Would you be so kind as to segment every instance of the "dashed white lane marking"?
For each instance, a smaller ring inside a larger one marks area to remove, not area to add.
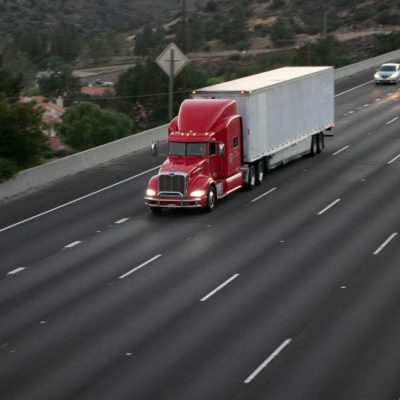
[[[121,224],[129,220],[129,218],[124,218],[122,219],[121,219],[115,222],[115,224]]]
[[[335,156],[346,150],[351,146],[349,145],[348,145],[344,147],[332,154],[332,156]]]
[[[349,114],[353,114],[355,112],[352,110],[347,113]]]
[[[396,160],[400,158],[400,154],[398,155],[388,162],[388,164],[391,164],[395,162]]]
[[[334,206],[339,202],[341,201],[341,199],[337,199],[334,201],[322,210],[319,213],[318,211],[318,215],[322,215],[323,214]]]
[[[21,267],[16,269],[15,269],[7,273],[7,276],[14,275],[26,269],[25,267]]]
[[[366,85],[372,83],[370,82],[374,82],[374,80],[370,80],[372,81],[369,81],[357,86],[345,91],[340,93],[334,96],[337,97],[338,97],[342,95],[350,92]]]
[[[389,93],[385,96],[390,96],[394,93]]]
[[[398,120],[399,118],[400,117],[396,117],[386,123],[386,125],[389,125],[394,122]]]
[[[252,200],[251,199],[251,203],[253,203],[273,192],[278,189],[276,188],[278,187],[274,187],[263,194],[259,196]]]
[[[368,104],[364,104],[363,107],[368,107],[370,105]]]
[[[378,98],[374,101],[377,102],[382,101],[380,100],[382,99]]]
[[[381,246],[377,248],[373,254],[373,255],[377,255],[393,240],[398,234],[399,233],[394,233],[384,242],[383,242]]]
[[[239,274],[235,274],[230,278],[220,285],[215,289],[211,292],[202,298],[200,301],[203,302],[207,300],[219,291],[221,290],[235,279],[239,276]]]
[[[148,260],[140,265],[136,267],[124,274],[120,276],[119,275],[119,279],[123,279],[149,264],[162,256],[163,255],[159,254],[154,257]]]
[[[284,341],[266,360],[250,375],[249,376],[244,382],[246,384],[250,383],[256,376],[274,360],[291,342],[293,340],[290,338]]]
[[[68,249],[76,246],[82,243],[81,241],[76,241],[74,242],[73,242],[65,246],[64,245],[64,249]]]
[[[134,179],[153,171],[160,168],[162,166],[158,164],[158,166],[145,171],[108,186],[86,195],[46,211],[11,225],[0,229],[0,233],[25,223],[31,221],[48,214],[68,206],[83,200],[120,185]]]

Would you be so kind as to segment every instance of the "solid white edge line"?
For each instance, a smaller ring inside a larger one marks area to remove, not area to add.
[[[76,246],[82,243],[81,241],[76,241],[74,242],[73,242],[65,246],[64,245],[64,249],[68,249]]]
[[[366,85],[372,83],[370,82],[374,82],[374,80],[370,80],[372,81],[369,81],[355,87],[340,93],[334,96],[337,97],[338,97],[342,95],[350,92]]]
[[[275,191],[276,189],[277,191],[277,187],[275,187],[271,189],[265,193],[259,196],[252,200],[251,199],[251,203],[255,202],[267,195]]]
[[[398,159],[400,158],[400,154],[398,155],[388,162],[388,164],[392,164],[394,162]]]
[[[18,273],[26,269],[25,267],[21,267],[19,268],[18,268],[14,270],[7,273],[7,276],[13,275]]]
[[[386,123],[386,125],[389,125],[399,119],[399,117],[396,117]]]
[[[373,254],[374,255],[378,255],[393,239],[399,234],[395,232],[390,236],[389,237],[381,246],[377,248]]]
[[[163,255],[159,254],[157,255],[143,263],[137,267],[136,267],[124,274],[120,276],[119,275],[119,279],[123,279],[149,264],[162,256]]]
[[[344,147],[332,154],[332,156],[333,156],[337,155],[346,150],[351,146],[349,145],[348,145]]]
[[[161,165],[150,169],[120,181],[91,193],[56,207],[21,221],[1,229],[0,228],[0,233],[20,225],[38,218],[58,210],[78,202],[110,189],[120,185],[134,179],[160,168]]]
[[[250,375],[249,376],[244,382],[246,384],[250,383],[255,377],[277,357],[284,349],[286,347],[291,343],[292,339],[293,338],[289,338],[284,341],[266,360]]]
[[[203,302],[207,300],[230,283],[240,275],[241,274],[236,274],[234,275],[219,286],[211,292],[202,298],[200,301]]]
[[[339,202],[341,201],[341,199],[337,199],[334,201],[322,210],[319,213],[318,211],[318,215],[322,215],[323,214]]]

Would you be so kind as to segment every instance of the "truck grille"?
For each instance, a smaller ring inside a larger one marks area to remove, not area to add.
[[[163,192],[164,195],[173,194],[175,193],[183,196],[185,195],[186,187],[185,176],[181,175],[177,175],[171,174],[172,175],[164,174],[159,176],[159,193]]]

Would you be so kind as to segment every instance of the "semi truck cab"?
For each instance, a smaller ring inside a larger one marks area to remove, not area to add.
[[[241,119],[237,112],[235,100],[225,99],[193,99],[182,102],[178,116],[172,120],[168,128],[168,156],[156,176],[151,177],[146,193],[145,201],[153,212],[158,212],[163,208],[203,208],[207,211],[212,211],[215,207],[217,200],[243,187],[242,160],[242,138]],[[153,144],[153,152],[157,151]]]

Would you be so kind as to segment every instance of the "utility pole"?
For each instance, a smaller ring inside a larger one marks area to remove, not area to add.
[[[186,19],[186,0],[181,0],[182,4],[182,10],[181,8],[182,18],[182,51],[185,53],[187,50],[187,38]]]
[[[325,11],[323,19],[323,38],[325,39],[327,36],[327,15],[328,13],[329,12]]]

